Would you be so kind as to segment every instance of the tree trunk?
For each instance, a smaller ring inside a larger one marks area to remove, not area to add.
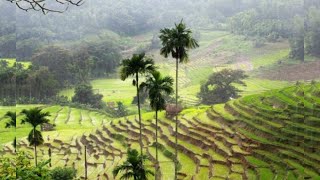
[[[176,118],[175,127],[175,180],[177,180],[177,176],[178,170],[177,171],[178,161],[178,152],[177,148],[178,144],[177,136],[178,132],[178,114],[176,111],[176,113],[175,120]],[[178,58],[176,58],[176,109],[178,109],[178,67],[179,61],[178,63]]]
[[[84,159],[85,157],[85,180],[87,180],[87,146],[85,146]]]
[[[52,159],[51,154],[52,156],[51,152],[51,148],[48,149],[49,161],[49,167],[52,167],[51,160]]]
[[[156,170],[155,179],[157,180],[158,178],[159,168],[158,153],[158,111],[157,109],[155,114],[156,122],[156,164],[157,162],[156,166]]]
[[[33,132],[34,143],[34,147],[35,161],[35,166],[37,166],[37,152],[35,138],[35,129],[34,127]]]
[[[138,110],[139,122],[139,129],[140,133],[139,131],[140,135],[140,154],[143,155],[143,151],[142,136],[142,128],[141,119],[140,104],[139,86],[139,80],[138,73],[136,73],[136,81],[137,97]]]

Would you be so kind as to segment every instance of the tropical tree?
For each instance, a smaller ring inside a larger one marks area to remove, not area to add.
[[[9,118],[9,120],[10,121],[6,122],[5,128],[9,128],[13,127],[16,128],[16,112],[9,111],[5,114],[6,115],[4,116]],[[16,150],[16,137],[14,137],[14,140],[12,145],[13,145]]]
[[[129,179],[133,178],[135,180],[147,180],[147,177],[149,174],[154,175],[154,173],[146,168],[143,164],[144,164],[144,161],[148,160],[148,157],[145,155],[139,155],[138,151],[134,149],[128,149],[127,154],[127,160],[121,165],[116,166],[113,170],[113,174],[115,178],[122,170],[124,172],[120,179]]]
[[[162,47],[160,51],[160,54],[167,58],[169,55],[176,60],[176,106],[178,106],[178,67],[179,63],[187,62],[188,60],[188,51],[195,48],[199,47],[198,43],[197,42],[192,36],[192,31],[186,27],[182,20],[179,24],[175,24],[175,27],[170,29],[171,28],[165,28],[160,30],[160,35],[159,37],[162,43]],[[175,179],[177,179],[177,167],[178,163],[177,160],[178,156],[177,151],[177,145],[178,123],[178,114],[176,114],[175,137],[175,144],[176,142],[175,153],[176,158],[175,165]]]
[[[142,87],[146,88],[149,96],[150,104],[151,108],[156,111],[155,112],[156,126],[156,158],[157,164],[156,173],[156,177],[157,179],[159,165],[158,156],[158,111],[164,110],[166,104],[165,100],[165,96],[169,95],[174,92],[173,91],[172,85],[173,87],[173,78],[169,76],[163,77],[161,76],[160,72],[156,71],[151,74],[151,76],[148,76],[146,82],[141,84],[141,88]]]
[[[203,104],[207,104],[210,105],[220,103],[224,103],[228,101],[232,98],[238,98],[239,96],[239,92],[242,92],[234,85],[238,83],[238,86],[246,86],[244,79],[248,77],[243,70],[222,69],[224,70],[222,70],[218,72],[216,72],[209,76],[208,80],[200,86],[200,91],[198,95],[198,96]]]
[[[40,112],[43,110],[39,108],[34,108],[27,110],[25,109],[20,112],[26,116],[23,118],[21,123],[24,124],[24,123],[28,123],[32,126],[32,130],[30,132],[28,136],[28,140],[30,145],[34,145],[35,160],[35,164],[37,167],[37,152],[36,147],[39,145],[43,144],[44,141],[42,136],[41,131],[37,130],[38,125],[41,125],[45,123],[47,123],[50,121],[46,118],[51,115],[50,114],[49,112]]]
[[[135,54],[130,58],[132,59],[124,59],[121,64],[120,75],[121,80],[125,81],[128,77],[132,76],[136,78],[132,81],[133,86],[136,86],[138,111],[139,118],[140,138],[140,153],[143,154],[142,149],[143,145],[142,144],[142,134],[141,117],[140,106],[139,79],[139,75],[143,75],[147,73],[151,73],[151,72],[155,71],[156,67],[154,66],[154,62],[152,58],[147,58],[144,53],[140,53],[142,54]]]

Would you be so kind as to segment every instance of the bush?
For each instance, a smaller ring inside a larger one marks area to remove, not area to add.
[[[243,79],[247,78],[247,76],[244,71],[240,70],[237,70],[225,69],[219,72],[213,73],[205,83],[201,85],[200,92],[198,96],[203,104],[207,104],[207,105],[220,103],[224,103],[231,99],[232,98],[238,98],[240,90],[235,87],[234,84],[237,84],[245,86]]]
[[[75,178],[76,176],[76,170],[72,168],[68,168],[56,167],[58,168],[54,168],[51,172],[51,176],[52,180],[71,180]]]
[[[88,104],[92,106],[93,108],[97,108],[99,109],[103,108],[104,104],[102,100],[103,96],[104,95],[98,94],[94,94],[93,91],[92,86],[87,84],[81,84],[75,87],[75,94],[72,98],[72,102],[77,103],[84,104]]]

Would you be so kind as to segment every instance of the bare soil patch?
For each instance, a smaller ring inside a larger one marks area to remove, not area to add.
[[[285,66],[280,67],[276,69],[270,70],[261,71],[259,77],[273,80],[284,80],[288,81],[307,80],[320,79],[320,60],[316,60],[318,61],[304,63],[300,64]]]

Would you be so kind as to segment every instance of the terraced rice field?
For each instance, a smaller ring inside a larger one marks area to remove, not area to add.
[[[164,112],[160,113],[159,127],[156,127],[152,112],[143,114],[143,135],[144,153],[150,156],[151,161],[146,165],[153,170],[155,162],[155,129],[158,128],[159,134],[159,152],[161,179],[173,179],[174,175],[173,155],[174,151],[174,135],[178,133],[178,141],[179,179],[259,179],[263,180],[276,179],[320,179],[320,83],[309,85],[294,86],[279,90],[273,90],[257,95],[251,95],[223,104],[215,105],[211,107],[200,107],[193,109],[185,109],[179,116],[179,127],[178,132],[174,131],[174,120],[166,118]],[[139,148],[138,140],[139,136],[138,122],[135,116],[118,119],[111,119],[101,113],[59,106],[44,107],[54,115],[49,119],[57,125],[57,131],[45,132],[45,137],[50,134],[49,138],[45,138],[45,144],[39,148],[39,153],[42,159],[48,158],[47,153],[48,148],[53,149],[52,164],[56,166],[70,166],[78,169],[78,177],[84,177],[84,147],[87,146],[89,171],[89,179],[113,179],[112,169],[117,165],[125,160],[127,147]],[[19,148],[32,152],[26,140],[22,139],[19,143]],[[13,148],[7,143],[1,153],[14,154]],[[75,131],[65,131],[72,126]]]

